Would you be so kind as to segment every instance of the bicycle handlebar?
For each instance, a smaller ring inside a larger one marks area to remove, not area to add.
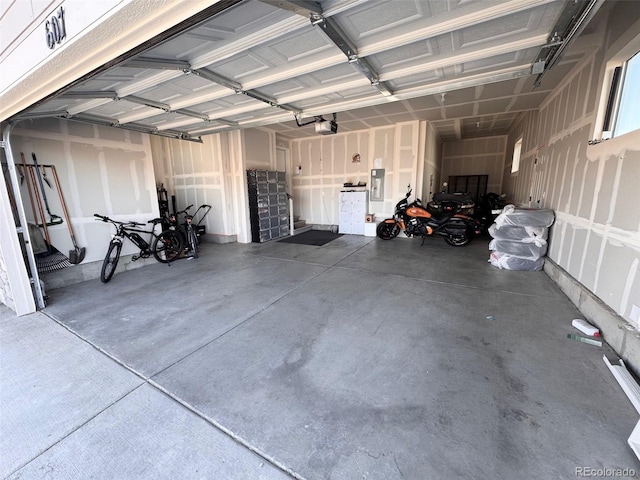
[[[108,222],[106,221],[110,220],[108,217],[100,215],[96,213],[95,215],[94,213],[94,217],[96,217],[100,219],[104,222]]]
[[[145,224],[132,221],[125,222],[117,221],[114,220],[106,216],[101,215],[97,214],[94,214],[94,217],[96,217],[102,221],[105,222],[109,222],[115,224],[134,226],[145,226]]]

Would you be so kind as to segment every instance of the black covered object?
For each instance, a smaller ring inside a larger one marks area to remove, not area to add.
[[[474,201],[470,194],[466,193],[452,193],[440,192],[434,194],[432,200],[427,205],[427,210],[433,215],[438,216],[448,212],[470,214],[474,206]]]
[[[300,234],[294,235],[278,241],[278,242],[301,244],[308,245],[321,246],[343,235],[340,234],[322,230],[310,230]]]
[[[433,201],[438,202],[455,202],[461,204],[473,203],[474,201],[472,197],[469,193],[454,193],[438,192],[433,195]]]

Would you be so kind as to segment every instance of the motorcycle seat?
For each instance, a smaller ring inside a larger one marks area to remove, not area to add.
[[[439,225],[441,225],[447,222],[455,215],[455,211],[448,211],[450,212],[445,212],[441,215],[437,216],[432,216],[430,220],[435,223]]]

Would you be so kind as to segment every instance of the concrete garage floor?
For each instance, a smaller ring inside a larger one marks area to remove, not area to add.
[[[640,464],[626,442],[637,421],[637,413],[601,359],[612,351],[566,339],[579,312],[543,273],[499,270],[488,264],[487,240],[480,240],[465,248],[450,248],[441,239],[384,241],[360,236],[344,236],[321,247],[272,242],[267,244],[203,244],[201,258],[117,273],[108,285],[96,280],[51,291],[46,310],[17,319],[8,309],[0,310],[0,360],[1,378],[0,457],[2,478],[23,479],[112,478],[193,479],[445,479],[576,478],[576,468],[640,470]]]

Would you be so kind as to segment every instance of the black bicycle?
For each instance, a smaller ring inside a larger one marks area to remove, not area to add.
[[[187,206],[183,211],[177,212],[169,217],[169,229],[164,231],[174,232],[179,235],[185,250],[185,257],[197,258],[199,253],[200,233],[201,229],[200,227],[202,222],[211,209],[211,205],[203,204],[198,208],[194,214],[190,214],[189,211],[194,205]],[[184,221],[180,224],[179,215],[184,215]],[[196,222],[195,220],[200,214],[200,219]]]
[[[153,255],[158,262],[165,263],[170,263],[181,255],[183,246],[181,236],[171,230],[166,230],[157,235],[155,233],[156,224],[162,224],[164,220],[160,218],[152,219],[148,223],[153,225],[151,231],[142,229],[146,224],[131,221],[127,222],[120,222],[98,214],[93,215],[102,221],[113,224],[116,228],[116,232],[112,237],[102,266],[100,278],[103,283],[109,282],[115,271],[121,253],[123,241],[126,237],[140,249],[140,253],[132,257],[133,261]],[[151,245],[139,234],[150,234]]]

